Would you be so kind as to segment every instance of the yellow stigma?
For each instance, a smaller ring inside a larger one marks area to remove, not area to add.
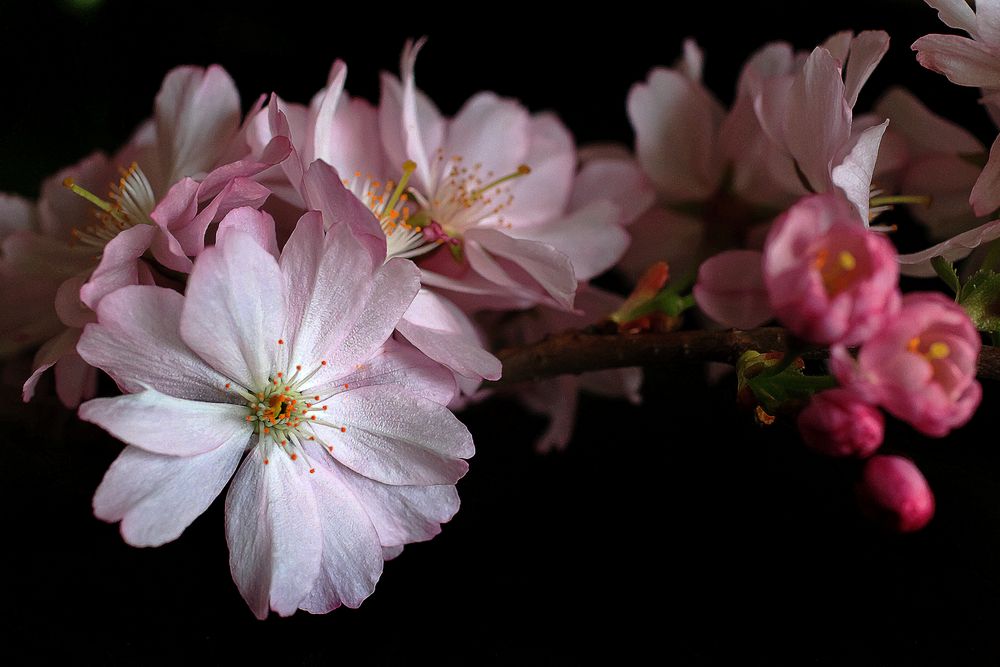
[[[63,185],[74,193],[88,201],[107,213],[113,214],[114,205],[109,202],[104,200],[82,187],[76,184],[70,176],[63,180]]]
[[[856,259],[849,251],[841,251],[838,256],[838,260],[840,267],[846,271],[852,271],[856,266]]]
[[[527,175],[531,173],[531,169],[528,165],[522,164],[513,172],[497,179],[477,189],[471,193],[472,200],[476,200],[482,197],[485,192],[505,182]]]
[[[389,202],[383,209],[383,214],[387,214],[391,216],[391,213],[394,209],[400,198],[405,191],[411,176],[416,171],[416,163],[410,160],[406,160],[402,165],[403,173],[390,198]]]
[[[938,341],[930,345],[926,357],[930,360],[938,360],[946,358],[950,355],[950,348],[946,343]]]

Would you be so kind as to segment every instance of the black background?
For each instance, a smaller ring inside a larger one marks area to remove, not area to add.
[[[0,408],[3,606],[1,657],[35,661],[66,651],[83,663],[253,659],[298,664],[418,662],[477,663],[579,662],[596,657],[692,664],[997,664],[1000,654],[995,627],[1000,619],[1000,467],[995,424],[999,387],[986,383],[984,404],[970,425],[945,440],[925,440],[903,425],[891,423],[886,446],[916,458],[937,493],[938,515],[924,532],[903,537],[879,532],[855,513],[852,491],[857,465],[820,458],[804,451],[787,423],[761,430],[733,406],[731,384],[707,385],[699,368],[648,374],[643,408],[585,398],[574,440],[566,452],[539,457],[531,448],[544,423],[508,400],[483,404],[462,414],[478,444],[469,475],[459,484],[463,509],[433,542],[411,546],[387,567],[376,592],[360,609],[257,622],[230,581],[219,501],[175,542],[157,549],[134,549],[90,513],[90,496],[119,446],[44,396],[25,411],[8,389]],[[549,14],[536,3],[393,8],[342,2],[321,11],[293,1],[267,5],[107,1],[87,10],[70,3],[4,3],[0,9],[0,189],[34,196],[41,178],[98,147],[113,150],[147,114],[164,73],[176,64],[221,62],[240,85],[245,105],[263,91],[304,102],[322,85],[334,57],[348,61],[350,93],[377,99],[379,69],[395,71],[404,38],[427,34],[431,38],[417,65],[417,82],[449,114],[478,89],[519,97],[533,110],[555,109],[580,141],[632,141],[623,104],[629,87],[652,67],[672,63],[685,36],[695,36],[707,51],[706,82],[727,102],[743,59],[767,40],[782,38],[807,49],[839,29],[885,28],[893,37],[892,49],[858,102],[862,109],[892,82],[910,86],[934,109],[966,124],[989,146],[995,134],[972,92],[918,67],[908,45],[923,33],[949,31],[917,0],[888,2],[663,3],[668,18],[653,18],[638,4],[612,3]]]

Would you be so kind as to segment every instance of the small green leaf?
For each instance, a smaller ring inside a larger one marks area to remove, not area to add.
[[[1000,332],[1000,275],[991,271],[980,271],[968,281],[962,290],[960,302],[978,329],[987,332]]]
[[[958,276],[953,264],[942,256],[937,256],[931,259],[932,266],[937,274],[956,295],[960,294],[962,287]]]

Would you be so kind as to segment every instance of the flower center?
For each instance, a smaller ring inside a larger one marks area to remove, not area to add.
[[[328,405],[322,404],[341,389],[324,396],[308,388],[309,382],[328,363],[324,360],[310,372],[304,373],[302,365],[296,365],[294,372],[289,378],[285,372],[277,372],[268,378],[267,384],[253,391],[235,382],[226,383],[225,389],[237,393],[245,402],[247,410],[245,420],[253,424],[254,430],[258,436],[258,445],[263,451],[265,464],[269,464],[269,458],[275,450],[282,451],[293,461],[301,460],[310,465],[309,472],[314,473],[316,469],[309,464],[305,449],[306,442],[311,441],[318,443],[332,453],[334,447],[319,436],[316,427],[323,426],[344,433],[347,428],[328,420]],[[350,385],[344,384],[342,389],[348,389]],[[278,345],[284,345],[284,341],[280,340]]]
[[[922,341],[920,337],[916,336],[909,340],[907,346],[907,350],[912,353],[919,354],[929,361],[936,361],[948,358],[951,353],[950,347],[945,342],[937,341],[926,344]]]
[[[443,166],[443,175],[434,193],[429,198],[414,190],[414,196],[422,208],[414,218],[423,218],[440,226],[440,233],[449,238],[460,238],[463,232],[484,222],[489,221],[499,227],[510,226],[503,221],[502,212],[512,204],[514,199],[511,189],[511,182],[532,172],[530,167],[522,164],[513,172],[497,177],[491,170],[483,173],[481,163],[466,167],[463,157],[457,155],[450,158]],[[438,161],[444,161],[443,155],[438,154]]]
[[[822,281],[827,292],[831,296],[835,296],[848,288],[854,279],[854,273],[857,266],[857,261],[853,254],[846,250],[842,250],[833,255],[827,248],[820,248],[813,260],[812,265],[815,270],[819,271]]]
[[[112,185],[107,200],[101,198],[75,183],[69,176],[64,180],[63,185],[98,208],[95,212],[98,222],[81,229],[75,227],[72,231],[75,241],[101,249],[122,231],[138,224],[155,224],[150,216],[156,205],[156,200],[149,180],[134,161],[127,170],[121,170],[122,176],[117,185]]]

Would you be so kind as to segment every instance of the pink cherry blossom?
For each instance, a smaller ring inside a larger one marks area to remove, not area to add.
[[[903,297],[901,308],[885,325],[862,345],[855,362],[843,347],[833,349],[832,370],[842,383],[927,435],[941,437],[968,421],[979,404],[983,390],[976,380],[976,362],[981,346],[980,335],[964,310],[939,293],[912,293]]]
[[[770,304],[777,317],[797,336],[814,343],[855,345],[865,340],[898,310],[900,297],[897,285],[899,272],[894,248],[884,237],[857,224],[856,218],[840,198],[833,195],[818,195],[803,199],[775,221],[768,236],[763,257],[763,274]]]
[[[154,546],[176,539],[235,475],[226,498],[226,532],[234,581],[256,617],[265,618],[269,609],[288,616],[298,608],[321,614],[343,604],[356,608],[372,591],[382,569],[383,548],[394,554],[403,544],[431,538],[459,507],[454,484],[465,472],[473,450],[470,434],[444,406],[455,393],[451,374],[424,356],[388,338],[419,288],[416,268],[406,260],[375,261],[347,224],[337,224],[326,235],[318,215],[301,220],[278,260],[240,227],[253,221],[231,222],[216,246],[206,249],[196,260],[185,296],[154,286],[128,286],[107,296],[97,305],[98,323],[87,326],[78,348],[85,360],[111,374],[126,395],[84,403],[79,416],[102,426],[128,445],[106,474],[93,500],[96,516],[120,523],[124,539],[135,546]]]
[[[805,443],[810,447],[824,454],[841,457],[852,456],[863,458],[872,454],[882,443],[884,435],[884,418],[878,409],[862,401],[851,391],[838,388],[821,392],[815,395],[798,417],[798,427]]]
[[[879,455],[868,460],[863,470],[858,492],[862,508],[869,517],[888,528],[900,532],[913,532],[921,529],[934,517],[935,503],[933,494],[920,471],[910,460],[897,456],[885,456]]]
[[[154,118],[144,124],[111,161],[98,153],[45,181],[32,228],[26,224],[6,238],[0,272],[13,288],[4,292],[0,305],[18,313],[1,332],[12,347],[26,347],[48,338],[35,357],[34,372],[24,385],[24,400],[30,399],[43,372],[56,366],[56,387],[62,401],[70,407],[93,394],[96,375],[77,355],[74,348],[84,325],[93,320],[93,310],[102,296],[124,285],[154,282],[150,263],[140,258],[151,255],[161,268],[187,272],[191,266],[190,256],[202,251],[206,228],[235,207],[261,205],[269,192],[248,178],[288,154],[287,139],[279,138],[252,157],[239,124],[240,109],[235,84],[219,66],[207,68],[180,67],[167,74],[156,100]],[[107,200],[94,194],[115,180]]]
[[[699,268],[698,278],[693,290],[693,294],[699,307],[704,313],[717,322],[728,327],[747,329],[759,326],[773,318],[773,311],[769,303],[762,272],[762,253],[754,250],[734,250],[721,253],[703,262]]]

